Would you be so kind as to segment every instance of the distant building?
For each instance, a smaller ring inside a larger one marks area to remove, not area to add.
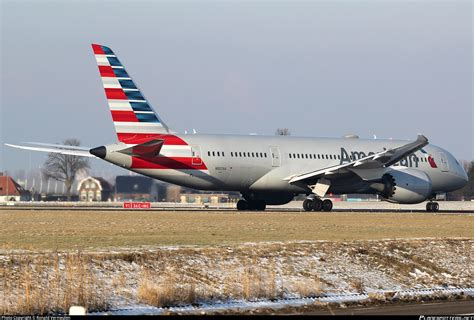
[[[31,201],[31,193],[25,189],[16,182],[12,178],[8,176],[4,176],[0,172],[0,201],[4,202],[7,201]]]
[[[115,201],[147,201],[154,202],[159,201],[166,196],[166,191],[163,185],[155,183],[157,182],[151,178],[146,177],[142,176],[116,176],[115,193]]]
[[[102,178],[96,177],[87,177],[79,182],[77,190],[78,190],[79,200],[88,202],[99,201],[110,201],[112,198],[112,188],[109,182],[108,182]]]
[[[215,205],[221,203],[226,203],[231,202],[233,197],[228,194],[203,193],[182,193],[180,196],[180,202],[183,203],[206,204]]]

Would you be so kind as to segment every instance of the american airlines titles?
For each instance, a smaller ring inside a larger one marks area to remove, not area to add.
[[[366,153],[362,151],[353,151],[349,152],[344,148],[341,147],[340,156],[340,164],[351,162],[371,155],[376,154],[373,152]],[[408,167],[419,167],[419,163],[420,159],[414,154],[400,160],[398,164],[394,164],[397,165]],[[386,148],[382,149],[386,150]]]

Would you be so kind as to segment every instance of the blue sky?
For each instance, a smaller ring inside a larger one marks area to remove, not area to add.
[[[472,3],[468,1],[323,1],[304,2],[284,1],[232,1],[220,2],[198,1],[1,1],[1,86],[0,171],[41,166],[46,155],[5,148],[2,143],[29,141],[58,142],[71,137],[80,139],[83,145],[92,147],[113,142],[116,138],[90,44],[99,43],[111,47],[150,102],[169,126],[179,132],[195,129],[200,133],[273,134],[278,127],[288,127],[294,136],[342,136],[352,132],[364,137],[415,139],[418,133],[423,133],[435,144],[447,149],[460,159],[474,159],[472,56]],[[94,160],[92,168],[109,171],[110,165]]]

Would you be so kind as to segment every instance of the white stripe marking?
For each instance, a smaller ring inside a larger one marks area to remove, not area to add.
[[[105,56],[101,55],[96,55],[96,60],[98,65],[104,66],[108,66],[110,65],[108,60]]]
[[[110,110],[120,110],[129,111],[133,111],[133,109],[128,101],[121,101],[113,100],[109,100],[109,106]]]
[[[102,80],[104,88],[121,88],[121,86],[119,82],[116,78],[108,77],[102,77]]]

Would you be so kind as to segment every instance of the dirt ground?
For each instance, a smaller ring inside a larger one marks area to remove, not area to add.
[[[237,244],[250,242],[309,241],[323,240],[334,241],[422,238],[472,238],[474,227],[474,214],[388,213],[354,213],[334,212],[330,213],[276,212],[257,213],[253,212],[219,211],[208,212],[202,211],[167,211],[151,212],[129,211],[70,211],[0,210],[0,250],[22,250],[43,251],[109,248],[171,246],[194,245],[199,246]]]
[[[150,306],[170,306],[243,300],[249,301],[311,296],[336,293],[370,293],[376,290],[396,290],[413,288],[458,287],[464,288],[473,286],[472,257],[474,253],[474,241],[465,239],[422,239],[418,240],[377,240],[251,243],[221,246],[167,247],[110,250],[33,253],[0,253],[0,314],[24,314],[56,312],[66,312],[71,305],[83,305],[90,311],[109,310],[115,308],[128,308],[142,304]],[[377,295],[372,296],[376,301],[396,298]]]

